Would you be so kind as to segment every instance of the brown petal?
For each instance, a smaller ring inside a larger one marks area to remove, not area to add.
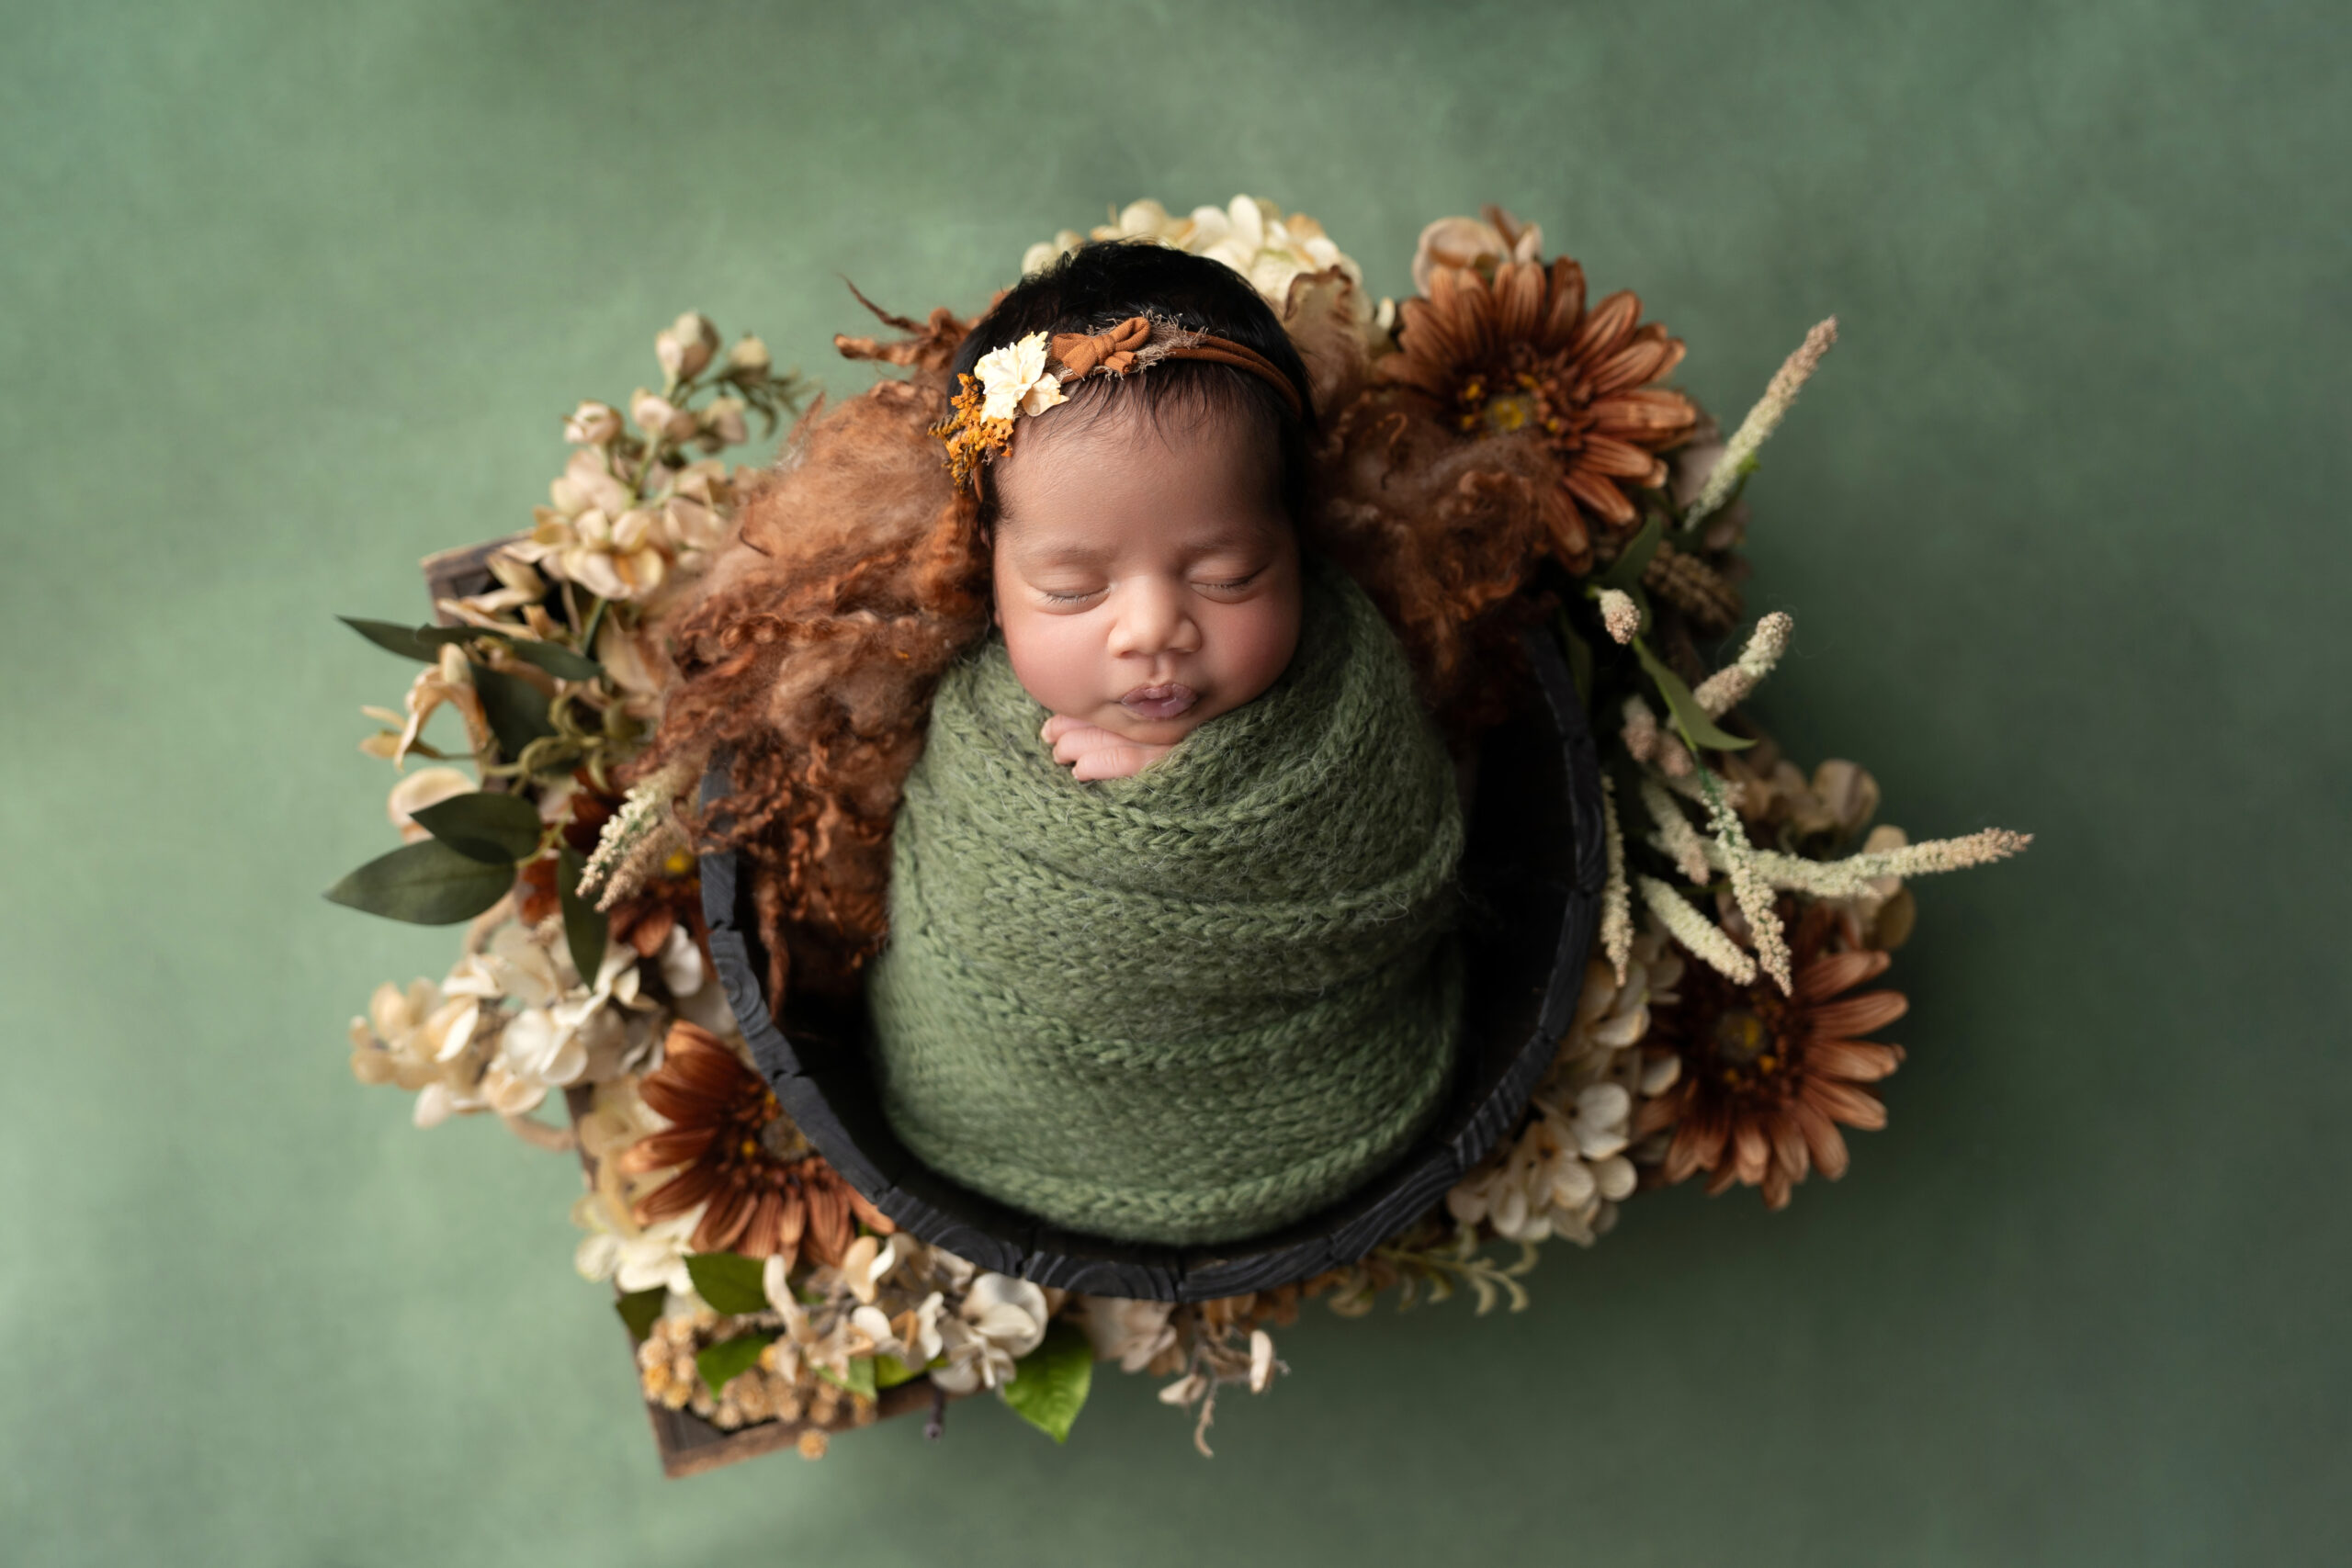
[[[1640,479],[1649,476],[1659,461],[1653,454],[1617,439],[1595,434],[1587,434],[1577,462],[1580,469],[1610,476]]]
[[[1907,1010],[1907,1000],[1902,992],[1883,990],[1848,997],[1812,1009],[1808,1015],[1809,1029],[1815,1038],[1852,1038],[1866,1034],[1904,1016]]]
[[[1571,467],[1562,481],[1584,509],[1606,524],[1623,525],[1634,522],[1640,513],[1619,489],[1606,479],[1578,467]]]
[[[844,1190],[852,1210],[856,1217],[877,1234],[887,1235],[894,1234],[897,1228],[894,1223],[853,1188],[844,1187]]]
[[[1776,1162],[1765,1174],[1762,1179],[1763,1197],[1769,1210],[1776,1212],[1785,1208],[1790,1201],[1792,1182],[1790,1175]]]
[[[1803,1093],[1804,1098],[1837,1121],[1861,1130],[1880,1130],[1886,1124],[1886,1113],[1883,1103],[1870,1094],[1839,1080],[1815,1077],[1807,1079]]]
[[[1538,342],[1539,348],[1549,353],[1572,342],[1583,317],[1586,293],[1585,276],[1579,265],[1568,257],[1559,257],[1551,265],[1550,300]]]
[[[691,1243],[697,1251],[729,1251],[751,1218],[755,1201],[751,1192],[740,1187],[729,1185],[715,1197],[694,1233]]]
[[[1551,538],[1555,556],[1569,571],[1580,575],[1590,569],[1592,556],[1589,533],[1573,498],[1557,485],[1546,488],[1541,502],[1541,517]]]
[[[1794,995],[1797,1000],[1808,1002],[1823,1001],[1883,973],[1892,962],[1888,953],[1874,952],[1849,952],[1825,956],[1806,964],[1797,976]]]
[[[633,1213],[640,1225],[690,1211],[720,1184],[718,1173],[714,1167],[698,1165],[689,1168],[636,1203]]]
[[[1770,1145],[1761,1128],[1751,1119],[1742,1118],[1734,1130],[1735,1158],[1739,1179],[1751,1186],[1762,1179],[1770,1164]]]
[[[675,912],[664,904],[652,908],[629,928],[625,939],[641,958],[649,958],[658,953],[676,923]]]
[[[1815,1040],[1804,1048],[1807,1070],[1855,1082],[1874,1082],[1892,1074],[1902,1060],[1898,1048],[1864,1042]]]
[[[1665,336],[1663,328],[1654,323],[1639,330],[1631,342],[1590,370],[1589,383],[1591,395],[1598,397],[1642,386],[1660,378],[1680,356],[1680,344]]]
[[[1819,1108],[1800,1099],[1791,1106],[1791,1113],[1803,1132],[1815,1166],[1826,1178],[1833,1180],[1842,1177],[1849,1166],[1849,1152],[1842,1137],[1831,1118]]]
[[[1672,1126],[1680,1118],[1687,1104],[1690,1082],[1687,1078],[1668,1091],[1643,1102],[1634,1116],[1631,1129],[1632,1137],[1638,1139]]]
[[[775,1254],[781,1245],[780,1227],[786,1202],[785,1193],[772,1186],[759,1194],[735,1250],[746,1257],[763,1258]]]
[[[1783,1171],[1790,1179],[1802,1180],[1809,1168],[1808,1148],[1804,1132],[1795,1117],[1785,1112],[1772,1118],[1770,1129],[1776,1169]]]
[[[1706,1194],[1711,1197],[1717,1196],[1734,1185],[1737,1179],[1736,1166],[1727,1162],[1714,1170],[1705,1187]]]
[[[1682,394],[1661,389],[1644,389],[1619,392],[1594,400],[1587,409],[1592,430],[1622,437],[1642,437],[1654,442],[1672,433],[1685,432],[1696,424],[1695,409]]]
[[[1850,1155],[1834,1120],[1821,1108],[1800,1096],[1787,1106],[1787,1118],[1801,1134],[1811,1156],[1812,1165],[1829,1179],[1838,1179],[1847,1170]]]
[[[837,1179],[812,1182],[807,1190],[808,1224],[804,1240],[808,1255],[820,1264],[838,1265],[852,1237],[849,1210]]]
[[[1534,263],[1510,263],[1498,269],[1494,289],[1497,335],[1500,342],[1509,343],[1531,339],[1535,332],[1544,302],[1544,270]]]
[[[1595,305],[1581,324],[1571,346],[1576,358],[1588,366],[1602,361],[1618,350],[1633,332],[1640,313],[1640,299],[1632,290],[1620,290],[1607,297]]]
[[[626,1173],[638,1174],[690,1163],[700,1157],[712,1143],[716,1130],[707,1124],[673,1129],[650,1134],[616,1156],[616,1168]]]

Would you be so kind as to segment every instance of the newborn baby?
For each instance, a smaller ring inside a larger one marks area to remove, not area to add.
[[[1301,618],[1297,538],[1269,476],[1281,460],[1266,432],[1220,410],[1150,424],[1140,403],[1115,403],[1091,423],[1039,422],[993,471],[999,492],[993,582],[997,615],[1014,672],[1029,694],[1052,711],[1041,737],[1079,781],[1130,776],[1201,725],[1260,695],[1291,660]]]
[[[957,473],[979,483],[1000,632],[942,679],[892,833],[889,938],[867,980],[884,1113],[908,1149],[941,1174],[1068,1231],[1173,1245],[1229,1242],[1280,1227],[1337,1201],[1401,1155],[1438,1111],[1459,1036],[1461,976],[1450,929],[1463,826],[1449,764],[1396,639],[1369,599],[1331,562],[1301,547],[1295,526],[1309,414],[1305,371],[1271,310],[1222,264],[1152,246],[1091,245],[1012,291],[973,329],[957,363],[973,370],[942,435]]]

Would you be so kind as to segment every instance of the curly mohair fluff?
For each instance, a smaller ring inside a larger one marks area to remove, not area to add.
[[[741,852],[770,953],[769,993],[847,994],[886,932],[889,834],[903,779],[921,750],[930,699],[940,674],[988,631],[989,563],[972,498],[953,489],[929,429],[946,412],[948,364],[967,326],[943,309],[926,323],[884,317],[910,335],[898,342],[837,338],[844,355],[909,366],[913,373],[803,417],[772,475],[743,506],[740,529],[673,630],[677,670],[654,743],[633,772],[642,777],[673,761],[725,757],[732,792],[684,815],[706,847],[731,846]]]

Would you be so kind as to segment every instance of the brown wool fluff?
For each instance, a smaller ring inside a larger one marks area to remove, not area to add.
[[[851,995],[886,936],[890,835],[904,781],[922,750],[933,695],[942,673],[987,636],[991,562],[973,497],[954,488],[932,427],[948,413],[949,367],[969,323],[941,308],[922,322],[869,307],[898,338],[835,338],[843,356],[904,367],[910,374],[802,417],[773,470],[742,506],[741,528],[671,629],[676,669],[654,741],[629,776],[725,755],[734,788],[727,798],[681,811],[705,849],[733,848],[741,857],[769,953],[768,994]],[[1373,389],[1347,278],[1329,272],[1296,280],[1284,315],[1327,416],[1317,457],[1316,501],[1301,535],[1349,570],[1395,626],[1414,665],[1423,698],[1459,751],[1497,717],[1519,663],[1515,632],[1544,607],[1520,591],[1546,548],[1539,500],[1558,479],[1537,446],[1502,437],[1463,443],[1391,389]]]

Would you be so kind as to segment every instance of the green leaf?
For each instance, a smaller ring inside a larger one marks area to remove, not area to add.
[[[342,616],[336,618],[379,647],[421,662],[435,662],[441,646],[463,641],[478,634],[472,628],[432,626],[413,628],[390,622]]]
[[[605,671],[600,664],[580,653],[555,644],[517,638],[505,639],[506,645],[515,656],[560,679],[574,681],[590,681],[601,677]]]
[[[1672,718],[1686,744],[1696,750],[1702,748],[1735,751],[1750,747],[1754,741],[1731,735],[1718,728],[1679,676],[1650,652],[1644,641],[1637,637],[1633,646],[1642,664],[1665,699]]]
[[[577,973],[593,987],[607,950],[608,917],[579,895],[576,888],[584,871],[584,859],[568,845],[560,850],[557,881],[567,945]]]
[[[555,734],[548,716],[548,701],[537,688],[520,677],[475,662],[470,664],[473,683],[503,756],[510,762],[519,760],[531,741]]]
[[[474,860],[509,866],[533,853],[537,847],[542,826],[537,811],[529,802],[514,794],[477,792],[454,796],[412,813],[413,819],[437,840]]]
[[[513,863],[488,863],[463,853],[435,839],[427,839],[394,851],[354,870],[324,895],[332,901],[389,919],[426,925],[447,925],[468,919],[494,905],[514,882]]]
[[[717,1397],[731,1379],[756,1365],[764,1348],[779,1337],[775,1330],[761,1330],[718,1342],[699,1350],[695,1358],[698,1371],[713,1396]]]
[[[1016,1363],[1016,1376],[1000,1388],[1002,1398],[1018,1415],[1059,1442],[1064,1442],[1090,1393],[1093,1357],[1091,1342],[1085,1332],[1065,1320],[1055,1321],[1038,1348]]]
[[[821,1365],[815,1369],[820,1377],[851,1393],[870,1402],[876,1398],[879,1382],[874,1357],[853,1358],[847,1362],[848,1373],[847,1377],[837,1375]]]
[[[910,1367],[894,1355],[884,1353],[873,1358],[872,1377],[875,1389],[878,1392],[910,1382],[923,1375],[923,1368]]]
[[[656,1287],[622,1295],[615,1303],[615,1309],[627,1327],[634,1342],[641,1344],[650,1335],[652,1325],[660,1318],[667,1293],[665,1287]]]
[[[1594,580],[1600,587],[1628,590],[1637,583],[1661,542],[1663,530],[1657,515],[1653,513],[1608,570]]]
[[[684,1261],[696,1292],[714,1311],[726,1314],[741,1314],[769,1310],[770,1304],[763,1286],[763,1261],[728,1252],[688,1255]]]

